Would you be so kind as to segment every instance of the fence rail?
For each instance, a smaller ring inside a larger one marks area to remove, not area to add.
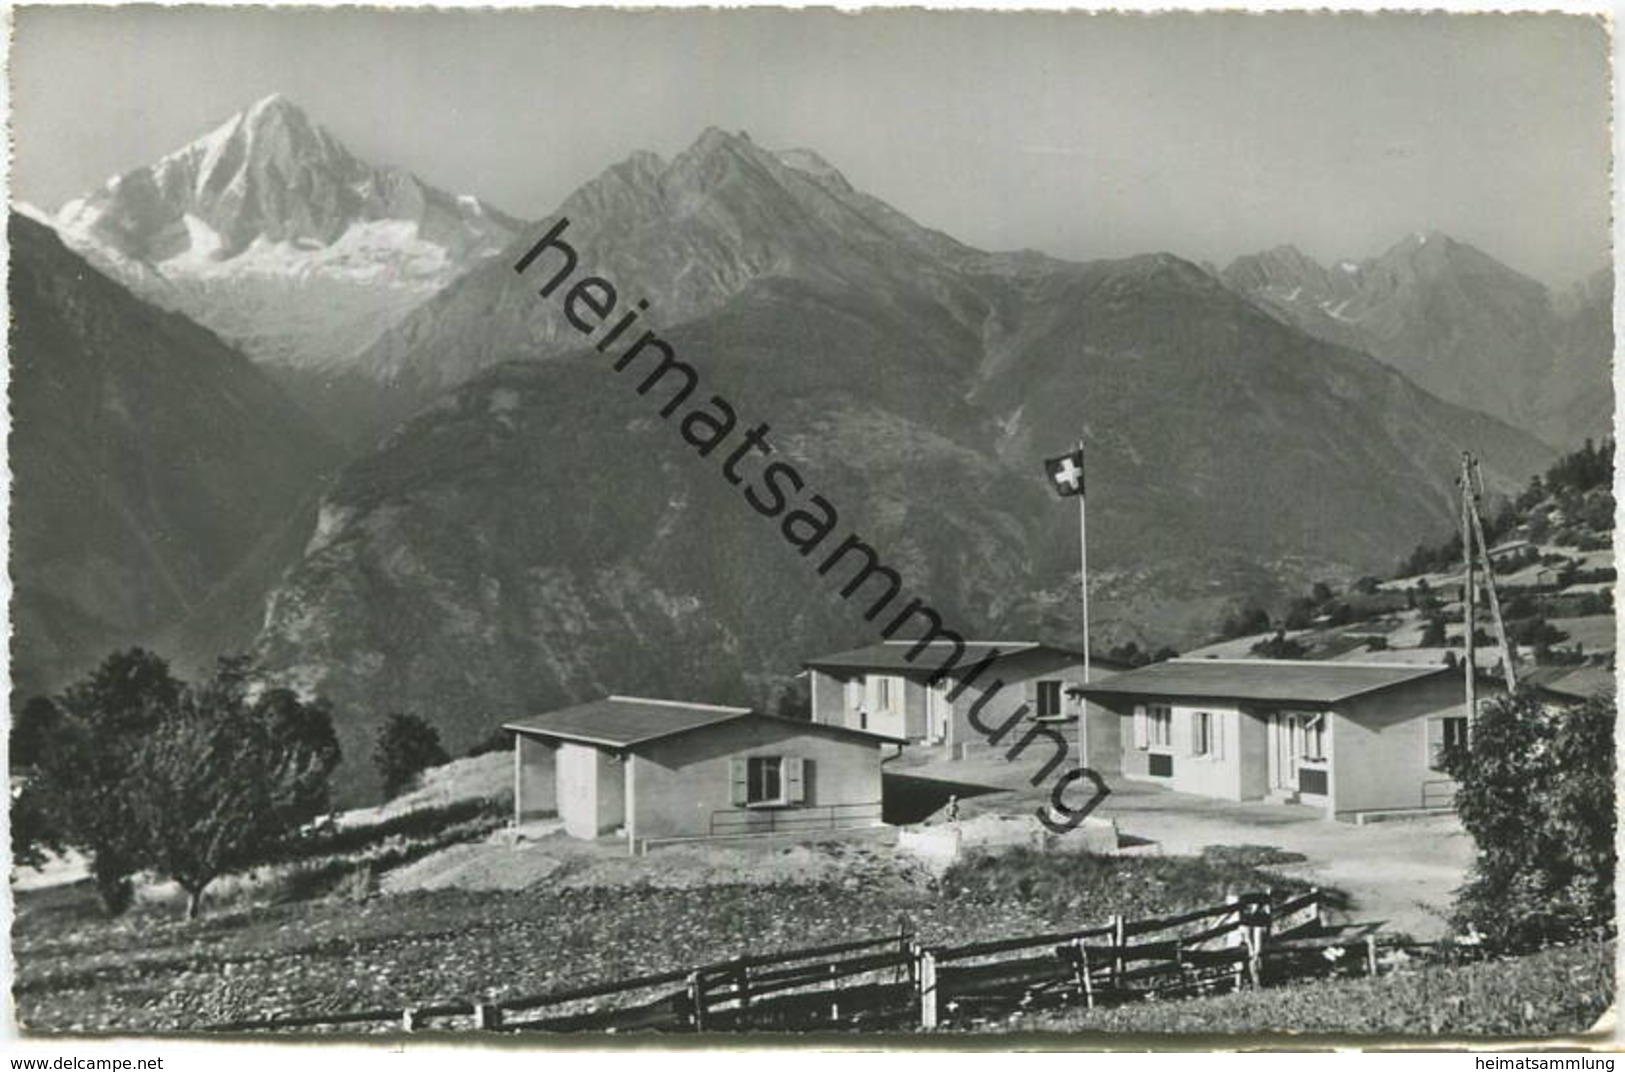
[[[486,1003],[462,1001],[408,1008],[261,1018],[212,1025],[210,1031],[282,1031],[304,1028],[391,1025],[402,1031],[423,1030],[452,1019],[482,1030],[559,1032],[624,1030],[721,1031],[846,1027],[934,1028],[947,1023],[971,1023],[1017,1010],[1076,1004],[1092,1007],[1162,996],[1258,986],[1350,965],[1376,973],[1380,940],[1371,928],[1328,928],[1320,890],[1277,900],[1267,891],[1231,897],[1226,902],[1166,916],[1131,920],[1118,916],[1093,927],[933,947],[917,942],[905,923],[895,934],[765,953]]]
[[[714,811],[709,819],[709,832],[712,837],[750,834],[765,834],[781,832],[804,832],[812,830],[838,830],[878,824],[883,818],[883,806],[880,801],[865,803],[841,804],[812,807],[761,808],[739,808]]]

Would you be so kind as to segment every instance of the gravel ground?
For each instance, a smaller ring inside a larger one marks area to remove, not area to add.
[[[1226,802],[1180,793],[1104,771],[1105,780],[1112,791],[1095,814],[1116,821],[1120,836],[1166,854],[1195,855],[1207,846],[1263,845],[1304,856],[1303,862],[1276,868],[1313,884],[1338,888],[1349,894],[1348,920],[1384,922],[1385,929],[1426,940],[1449,933],[1445,919],[1456,888],[1464,883],[1474,855],[1473,841],[1454,816],[1432,816],[1360,825],[1325,820],[1321,811],[1301,806]],[[963,796],[963,815],[986,813],[1020,814],[1047,800],[1047,785],[1034,790],[1025,782],[1029,771],[995,753],[957,761],[939,761],[909,767],[906,774],[945,780],[997,791]]]

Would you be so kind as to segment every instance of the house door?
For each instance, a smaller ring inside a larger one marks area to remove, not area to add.
[[[1275,712],[1270,716],[1270,780],[1272,788],[1310,795],[1323,796],[1328,792],[1327,760],[1325,750],[1326,716],[1321,712]]]

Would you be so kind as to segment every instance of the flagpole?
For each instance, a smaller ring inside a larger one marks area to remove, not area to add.
[[[1083,619],[1083,681],[1086,686],[1090,681],[1090,647],[1087,566],[1086,485],[1080,485],[1078,496],[1080,567],[1080,591]],[[1081,770],[1087,767],[1087,731],[1088,699],[1086,695],[1079,709],[1077,768]],[[1083,443],[1080,437],[1077,444],[1078,457],[1082,457]]]
[[[1083,673],[1084,683],[1088,684],[1090,680],[1089,604],[1087,582],[1087,554],[1086,495],[1081,487],[1078,497],[1079,522],[1080,572],[1080,591],[1083,621]],[[1083,444],[1081,438],[1076,446],[1080,456],[1083,449]]]

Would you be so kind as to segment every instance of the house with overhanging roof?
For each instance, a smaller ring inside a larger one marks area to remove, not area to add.
[[[1118,751],[1118,719],[1105,709],[1084,702],[1078,689],[1084,682],[1083,653],[1032,641],[891,640],[804,661],[810,680],[812,718],[816,723],[866,730],[906,739],[912,744],[938,746],[955,755],[991,748],[1008,749],[1036,726],[1051,727],[1075,746],[1081,717],[1086,762],[1114,765]],[[1096,681],[1124,669],[1118,662],[1097,657],[1091,660],[1090,678]]]
[[[1175,790],[1236,801],[1257,800],[1304,803],[1324,810],[1328,817],[1355,819],[1365,813],[1446,808],[1453,800],[1456,783],[1437,768],[1443,747],[1465,739],[1468,726],[1462,672],[1445,665],[1233,659],[1174,659],[1082,687],[1089,699],[1113,711],[1121,722],[1121,770],[1123,777],[1154,782]]]
[[[882,734],[766,715],[744,708],[624,696],[610,696],[504,725],[514,736],[515,818],[520,823],[557,814],[569,835],[589,839],[619,833],[636,853],[650,841],[770,834],[818,836],[827,832],[882,825],[882,760],[903,742]]]

